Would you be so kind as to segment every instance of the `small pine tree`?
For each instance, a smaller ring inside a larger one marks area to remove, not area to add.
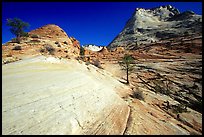
[[[134,64],[134,59],[131,55],[125,54],[121,61],[120,60],[119,65],[123,68],[121,69],[126,70],[127,78],[127,84],[129,84],[129,77],[128,79],[129,74],[133,69],[135,65]]]
[[[83,59],[84,58],[85,52],[84,48],[81,46],[80,49],[80,55]]]

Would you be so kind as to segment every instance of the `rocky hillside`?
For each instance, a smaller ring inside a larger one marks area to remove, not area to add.
[[[15,61],[15,60],[19,60],[26,56],[37,55],[50,55],[55,56],[61,58],[70,58],[77,57],[79,56],[80,48],[80,44],[78,40],[73,37],[69,37],[63,29],[56,25],[52,24],[48,24],[48,25],[43,26],[28,33],[30,35],[27,37],[22,37],[20,43],[16,43],[14,38],[13,39],[2,45],[2,55],[3,59],[2,62],[3,64]]]
[[[41,39],[45,39],[54,40],[60,42],[62,42],[67,41],[68,45],[71,45],[72,43],[70,39],[64,30],[59,27],[59,26],[53,24],[49,24],[44,26],[43,26],[34,30],[33,30],[30,32],[28,33],[32,36],[30,37],[40,37]]]
[[[141,44],[146,44],[151,43],[170,38],[174,38],[179,36],[197,34],[202,33],[202,16],[198,15],[191,11],[186,11],[182,13],[178,12],[180,11],[174,7],[170,5],[166,5],[168,6],[161,6],[156,8],[150,9],[137,8],[132,16],[127,22],[123,30],[122,31],[108,46],[109,50],[119,46],[120,47],[126,47],[128,48],[135,47]]]

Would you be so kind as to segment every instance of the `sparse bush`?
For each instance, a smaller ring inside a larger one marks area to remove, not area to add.
[[[67,45],[68,45],[67,41],[62,42]]]
[[[55,44],[59,44],[58,40],[57,42],[56,40]]]
[[[12,41],[10,42],[15,43],[20,43],[17,38],[14,38],[10,40]]]
[[[187,112],[187,110],[186,105],[182,104],[177,104],[179,105],[173,105],[173,112],[176,113],[180,113]]]
[[[7,54],[6,57],[12,57],[12,54]]]
[[[21,46],[17,45],[19,46],[16,46],[12,49],[15,50],[21,50]]]
[[[53,55],[55,51],[55,47],[54,49],[51,45],[46,45],[44,46],[45,48],[49,53],[49,54]]]
[[[29,41],[32,43],[38,43],[42,41],[36,39],[34,40],[34,39]]]
[[[144,102],[144,96],[142,91],[134,91],[132,95],[129,95],[133,98],[136,98],[140,100],[143,100]]]
[[[89,61],[88,61],[84,64],[88,66],[90,63]]]
[[[45,49],[41,48],[39,51],[42,53],[46,52],[45,51]]]
[[[96,60],[92,60],[94,61],[90,64],[94,64],[93,65],[99,68],[102,68],[100,61],[97,59]]]
[[[31,35],[31,38],[39,38],[39,36],[35,34]]]
[[[56,47],[61,47],[60,43],[57,41],[54,43],[58,46]]]
[[[83,47],[81,45],[80,50],[80,55],[83,56],[85,55],[85,51]]]
[[[26,32],[22,32],[22,37],[29,37],[29,34]]]

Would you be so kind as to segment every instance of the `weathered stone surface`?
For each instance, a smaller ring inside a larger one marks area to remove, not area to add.
[[[119,34],[108,46],[109,49],[113,49],[117,47],[123,47],[130,48],[137,47],[143,44],[148,44],[159,41],[164,39],[173,38],[184,35],[190,35],[200,33],[202,33],[202,16],[194,13],[190,11],[185,11],[187,12],[180,13],[179,10],[174,7],[170,6],[172,5],[168,5],[166,6],[161,6],[156,8],[150,9],[137,8],[132,16],[127,22],[124,28]]]
[[[54,24],[49,24],[47,25],[46,25],[36,29],[29,32],[29,35],[32,37],[36,35],[39,37],[37,38],[40,38],[54,40],[61,42],[62,42],[66,41],[70,46],[72,42],[71,41],[65,31],[58,26]]]
[[[110,74],[91,65],[87,66],[83,63],[81,64],[75,60],[60,60],[53,57],[46,58],[43,56],[39,56],[4,65],[2,67],[2,115],[2,133],[5,134],[123,134],[125,130],[126,125],[129,114],[129,108],[126,102],[123,101],[115,92],[116,88],[120,87],[121,83],[114,79]]]

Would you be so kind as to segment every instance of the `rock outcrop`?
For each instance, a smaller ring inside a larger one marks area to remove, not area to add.
[[[187,11],[182,13],[178,12],[180,11],[174,7],[170,6],[172,5],[168,5],[166,6],[161,6],[156,8],[150,9],[137,8],[132,16],[127,22],[124,28],[120,34],[108,45],[108,48],[111,49],[118,47],[124,47],[130,49],[138,46],[141,44],[146,44],[151,43],[170,38],[173,38],[184,35],[190,35],[195,34],[202,33],[202,16],[198,15],[191,11]]]
[[[103,46],[98,46],[91,44],[87,44],[89,45],[83,45],[83,48],[87,50],[95,51],[99,51],[102,50]]]
[[[47,24],[49,25],[46,25],[36,29],[29,32],[29,37],[23,37],[21,38],[21,42],[18,44],[14,42],[10,41],[2,45],[2,58],[3,56],[2,64],[4,64],[10,62],[15,59],[20,59],[24,57],[22,56],[28,56],[39,55],[39,54],[43,55],[47,55],[51,54],[56,57],[63,58],[74,58],[79,56],[80,50],[80,43],[77,39],[73,37],[69,37],[63,29],[56,25],[52,24]],[[15,48],[20,46],[21,48],[18,50],[14,50]]]
[[[43,39],[47,39],[60,42],[67,42],[68,45],[71,45],[72,43],[66,32],[58,26],[53,24],[49,24],[47,25],[46,25],[31,31],[29,33],[30,36],[35,38],[35,37]]]
[[[116,87],[118,88],[123,85],[115,79],[108,73],[93,66],[86,66],[85,63],[80,63],[76,60],[69,59],[69,62],[51,57],[47,58],[43,56],[39,56],[8,64],[3,66],[2,86],[2,134],[21,134],[26,135],[35,134],[39,135],[40,134],[88,134],[123,134],[125,130],[130,110],[126,102],[123,101],[116,93]]]

